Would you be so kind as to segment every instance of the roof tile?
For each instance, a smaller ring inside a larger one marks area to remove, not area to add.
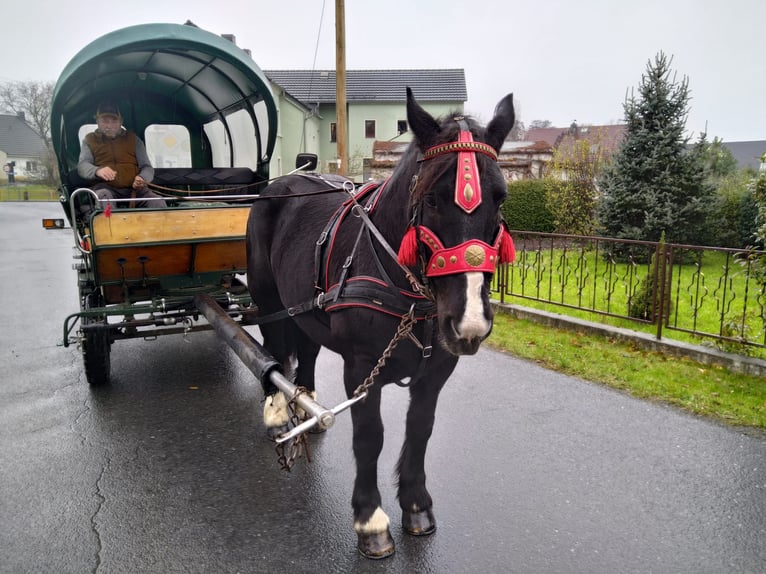
[[[423,69],[421,70],[346,70],[346,97],[348,102],[404,102],[406,98],[406,87],[410,87],[418,100],[432,102],[451,102],[468,100],[464,69]],[[334,70],[264,70],[266,76],[304,104],[327,103],[336,103],[336,74]]]

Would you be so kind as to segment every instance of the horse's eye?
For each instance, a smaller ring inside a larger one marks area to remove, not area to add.
[[[431,208],[436,208],[437,204],[435,195],[431,193],[424,195],[423,200],[424,204],[428,207]]]

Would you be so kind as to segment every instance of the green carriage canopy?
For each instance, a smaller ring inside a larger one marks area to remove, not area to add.
[[[277,110],[268,80],[249,54],[227,39],[191,25],[158,23],[127,27],[102,36],[83,48],[65,67],[55,87],[52,100],[51,123],[52,140],[62,178],[76,167],[80,147],[79,132],[82,125],[95,123],[94,114],[100,101],[109,100],[119,104],[125,126],[141,134],[148,124],[181,124],[190,130],[193,167],[212,167],[210,145],[204,127],[215,121],[228,142],[233,142],[232,129],[242,133],[243,127],[230,125],[226,118],[243,109],[250,124],[244,130],[252,130],[256,158],[250,157],[248,162],[261,177],[268,180],[268,165],[277,136]],[[228,167],[237,167],[237,157],[234,149],[226,151]],[[241,124],[243,113],[235,115]]]

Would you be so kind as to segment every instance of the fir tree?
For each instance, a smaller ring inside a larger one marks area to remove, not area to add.
[[[625,138],[611,165],[604,171],[599,183],[601,192],[597,213],[600,232],[609,237],[636,240],[659,241],[664,231],[668,243],[697,243],[704,238],[706,216],[712,195],[712,186],[706,182],[706,171],[704,163],[704,136],[692,149],[687,149],[688,139],[684,135],[689,99],[688,80],[685,76],[679,83],[671,74],[670,59],[661,51],[648,65],[638,89],[638,97],[631,93],[624,105],[626,128]]]

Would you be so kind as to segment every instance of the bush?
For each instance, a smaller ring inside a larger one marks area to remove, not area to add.
[[[747,175],[742,172],[722,178],[718,183],[715,196],[711,207],[708,224],[710,239],[707,244],[715,246],[733,248],[742,248],[753,243],[757,225],[758,206],[752,193],[747,184]]]
[[[508,184],[508,196],[501,207],[501,211],[510,229],[526,231],[551,233],[555,228],[553,215],[546,206],[546,191],[544,181],[539,179],[526,179],[512,182]]]

